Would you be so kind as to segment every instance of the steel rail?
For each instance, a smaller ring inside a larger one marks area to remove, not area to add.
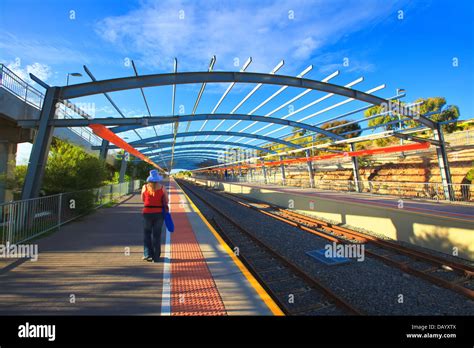
[[[437,268],[451,269],[467,279],[474,277],[474,267],[460,263],[451,261],[420,251],[410,248],[366,234],[335,225],[316,218],[310,217],[257,200],[252,200],[260,204],[264,204],[280,213],[276,214],[265,211],[245,202],[241,202],[241,200],[251,202],[251,200],[243,198],[237,195],[225,192],[225,194],[235,200],[240,204],[257,211],[299,228],[305,231],[319,236],[332,241],[336,238],[339,243],[349,243],[348,240],[355,240],[360,243],[371,243],[378,247],[405,255],[420,261],[423,261],[437,266]],[[454,291],[465,296],[470,299],[474,299],[474,291],[462,286],[455,282],[450,282],[446,280],[432,275],[425,271],[421,271],[412,267],[405,263],[393,260],[386,256],[371,251],[366,249],[367,254],[401,270],[443,287]],[[331,232],[332,234],[325,233],[322,229]],[[314,228],[320,229],[319,231],[312,229]],[[433,268],[427,271],[433,271]]]
[[[350,304],[344,299],[337,295],[319,281],[313,278],[287,258],[283,256],[266,243],[241,226],[235,219],[227,215],[207,201],[201,194],[197,193],[195,189],[191,188],[191,185],[186,182],[179,180],[180,183],[190,191],[212,210],[217,214],[225,219],[229,222],[236,228],[253,241],[267,251],[275,258],[284,264],[296,274],[321,292],[334,302],[339,307],[355,315],[363,315],[364,313]]]

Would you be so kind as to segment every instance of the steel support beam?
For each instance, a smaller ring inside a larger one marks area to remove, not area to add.
[[[358,157],[354,156],[352,157],[351,158],[353,171],[353,175],[356,192],[361,192],[361,185],[360,187],[361,182],[360,177],[359,166]],[[350,144],[351,152],[352,152],[356,151],[356,147],[354,142]]]
[[[268,137],[260,135],[254,134],[244,134],[236,132],[218,131],[195,131],[193,132],[186,132],[177,134],[175,138],[184,137],[198,135],[216,135],[214,136],[221,135],[235,135],[266,141],[270,143],[277,143],[293,148],[302,148],[300,145],[291,143],[291,142],[272,137]],[[159,136],[146,139],[150,142],[163,140],[172,138],[175,136],[172,134],[167,134]],[[140,144],[140,141],[135,141],[129,144],[133,146]]]
[[[22,192],[22,199],[38,198],[44,174],[48,155],[53,135],[54,127],[49,124],[49,121],[55,117],[56,107],[60,90],[58,87],[49,87],[47,89],[40,115],[40,121],[37,133],[33,145],[25,179]]]
[[[440,171],[445,198],[453,202],[455,199],[454,191],[452,185],[452,181],[449,163],[446,150],[446,145],[444,140],[444,136],[442,126],[440,123],[436,123],[436,127],[433,129],[434,139],[439,142],[440,145],[436,147],[436,150]]]
[[[124,155],[122,159],[121,164],[119,178],[119,183],[121,183],[125,182],[125,177],[127,166],[127,162],[125,158],[125,152]]]
[[[106,126],[117,125],[109,130],[115,133],[119,133],[155,125],[162,125],[166,124],[207,120],[236,120],[260,122],[275,124],[299,128],[321,134],[336,140],[342,140],[344,138],[324,129],[301,122],[293,121],[275,117],[241,114],[198,114],[194,115],[166,116],[137,117],[125,118],[105,118],[83,119],[62,119],[52,120],[51,123],[56,127],[85,127],[94,124],[100,124]],[[38,121],[32,120],[21,120],[17,123],[23,127],[37,127]],[[239,132],[239,135],[246,134]]]
[[[237,147],[242,147],[257,150],[271,154],[275,154],[276,152],[265,148],[253,145],[246,144],[242,144],[235,142],[204,140],[206,141],[191,141],[187,142],[177,143],[176,146],[195,145],[204,145],[208,144],[225,145]],[[157,143],[138,143],[133,146],[137,148],[141,148],[145,147],[150,149],[149,150],[141,151],[144,154],[149,153],[160,148],[164,149],[172,146],[174,142],[161,142]],[[94,150],[100,150],[100,146],[92,146],[91,148]],[[109,146],[108,149],[119,149],[119,147],[115,146]],[[202,147],[198,146],[195,146],[197,147],[192,147],[198,149]],[[213,147],[211,148],[214,150],[217,148]]]
[[[308,174],[309,174],[310,187],[313,188],[315,187],[314,177],[313,166],[312,168],[312,163],[311,161],[307,161]],[[310,151],[308,150],[305,151],[306,157],[307,158],[311,157],[310,156]]]
[[[285,167],[283,163],[281,164],[280,165],[281,174],[282,180],[282,185],[285,186],[286,184],[286,182]],[[283,161],[283,156],[279,156],[280,161]]]
[[[217,110],[225,98],[230,92],[234,86],[236,82],[232,82],[227,88],[211,112],[211,114],[214,114]],[[249,57],[240,70],[240,72],[244,72],[252,62],[252,58],[250,57]],[[203,130],[206,125],[208,121],[206,120],[202,125],[199,130]],[[195,140],[195,139],[196,138],[192,139]]]
[[[190,150],[184,151],[177,151],[175,150],[174,152],[177,156],[178,154],[182,155],[186,154],[187,155],[191,155],[197,157],[201,155],[212,155],[219,158],[220,154],[218,152],[214,151],[208,151],[198,150],[194,151]],[[172,155],[171,149],[160,154],[165,158]],[[152,159],[157,157],[159,156],[152,155],[151,156],[147,156]]]
[[[187,158],[190,160],[212,159],[214,159],[218,160],[220,156],[216,156],[211,154],[204,154],[200,155],[192,154],[186,154],[182,153],[184,154],[180,154],[172,157],[181,158]],[[163,155],[163,160],[170,160],[171,158],[171,154],[168,155],[164,156]]]
[[[99,157],[100,159],[105,161],[106,160],[109,147],[109,141],[103,139],[101,144],[100,149]]]
[[[144,75],[119,78],[105,80],[72,85],[61,87],[61,99],[69,99],[102,93],[156,86],[174,85],[183,84],[235,82],[238,83],[258,83],[276,85],[285,85],[292,87],[309,89],[332,93],[366,102],[375,105],[388,104],[386,99],[378,97],[359,91],[349,88],[325,82],[290,76],[268,74],[262,73],[237,72],[233,71],[229,72],[216,72],[190,72]]]
[[[137,168],[138,167],[134,166],[132,172],[132,181],[136,179],[137,177]]]
[[[402,140],[406,140],[420,143],[424,143],[428,142],[433,145],[438,146],[442,145],[441,144],[441,142],[433,139],[423,138],[407,134],[395,132],[394,131],[393,136],[401,139]]]
[[[265,166],[265,162],[262,158],[262,170],[264,178],[264,184],[267,184],[267,170]]]

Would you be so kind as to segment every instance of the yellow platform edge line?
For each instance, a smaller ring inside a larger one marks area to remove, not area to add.
[[[239,260],[230,247],[222,238],[214,228],[208,221],[190,198],[176,181],[177,180],[173,180],[174,182],[179,188],[190,204],[193,209],[210,230],[214,236],[218,241],[240,270],[263,301],[271,311],[273,315],[280,316],[284,316],[285,314],[277,304],[242,262],[243,261]]]

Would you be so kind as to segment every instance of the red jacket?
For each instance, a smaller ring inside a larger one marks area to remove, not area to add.
[[[163,185],[162,187],[154,192],[154,194],[150,194],[146,188],[142,195],[142,196],[144,204],[143,213],[160,213],[162,212],[163,204],[166,204],[167,200],[164,196],[164,195]]]

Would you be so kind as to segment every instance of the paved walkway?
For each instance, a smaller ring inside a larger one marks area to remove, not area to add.
[[[232,251],[220,242],[212,229],[182,193],[173,181],[170,186],[170,204],[176,231],[170,235],[171,245],[166,246],[166,233],[162,233],[162,256],[165,262],[151,263],[142,260],[143,246],[141,209],[142,205],[139,193],[125,197],[120,204],[112,208],[104,208],[62,227],[60,231],[32,243],[38,243],[39,256],[38,261],[0,259],[0,315],[265,315],[280,314],[280,310],[264,290],[232,255]]]
[[[201,249],[203,247],[198,242],[192,225],[188,218],[183,218],[190,213],[185,210],[186,200],[180,196],[179,191],[174,182],[169,186],[171,208],[174,219],[176,233],[172,233],[171,240],[171,247],[172,263],[171,271],[172,275],[171,300],[172,315],[204,315],[208,316],[213,315],[227,315],[225,306],[208,265],[209,259],[207,261]]]
[[[141,260],[143,254],[141,204],[139,195],[127,196],[117,207],[100,209],[93,214],[61,227],[60,231],[37,241],[39,249],[39,258],[37,262],[28,261],[0,260],[0,315],[25,315],[29,314],[40,315],[60,314],[83,315],[91,314],[116,315],[161,315],[161,301],[163,264],[146,262]]]

